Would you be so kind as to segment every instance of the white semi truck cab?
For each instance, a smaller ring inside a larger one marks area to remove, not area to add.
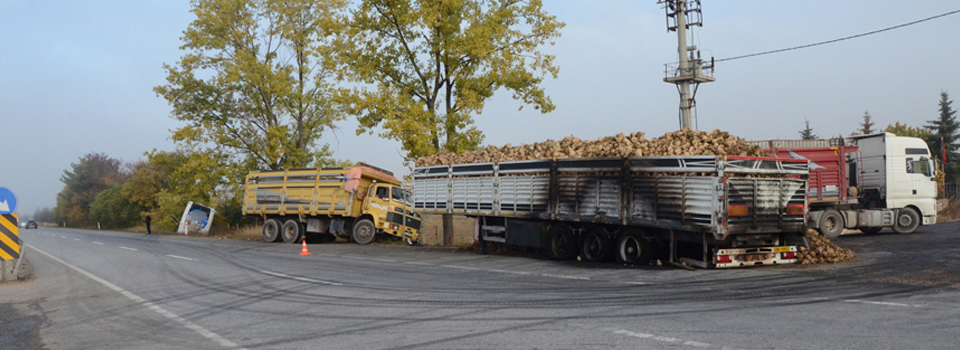
[[[859,150],[849,155],[851,171],[850,178],[851,186],[858,188],[863,194],[861,201],[866,207],[875,208],[902,209],[896,219],[896,226],[909,227],[909,221],[919,218],[924,226],[936,223],[936,198],[937,194],[936,171],[937,167],[926,143],[920,139],[912,137],[902,137],[889,133],[876,134],[850,137],[852,142]],[[914,219],[913,214],[919,216]]]

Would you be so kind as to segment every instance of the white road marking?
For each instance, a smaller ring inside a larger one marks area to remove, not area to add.
[[[679,339],[677,338],[661,336],[650,334],[634,332],[623,330],[619,330],[612,332],[615,334],[625,335],[638,338],[652,340],[667,343],[677,344],[703,348],[708,347],[714,347],[711,344],[698,342]]]
[[[405,262],[405,264],[415,265],[426,266],[431,266],[432,264],[420,262],[414,261],[408,261],[410,262]]]
[[[529,272],[515,271],[511,271],[495,269],[487,269],[487,271],[495,272],[500,273],[514,274],[525,275],[530,275],[530,273]]]
[[[358,256],[344,255],[343,257],[354,259],[362,260],[366,260],[367,259],[366,257]]]
[[[103,279],[53,256],[28,244],[34,250],[72,269],[117,292],[159,314],[179,324],[224,347],[243,350],[247,350],[227,339],[200,326],[186,320],[158,306]]]
[[[888,306],[907,307],[920,307],[920,305],[914,305],[898,303],[888,302],[867,301],[861,300],[843,300],[844,302],[853,303],[858,303],[878,305]]]
[[[391,263],[396,262],[396,260],[387,259],[375,258],[370,258],[370,260],[378,261],[382,262],[386,262]]]
[[[291,276],[279,273],[271,272],[272,271],[261,270],[261,274],[262,273],[279,277],[289,278]]]
[[[301,277],[296,277],[292,276],[265,270],[261,270],[260,272],[266,274],[284,278],[290,278],[296,280],[305,282],[325,284],[329,285],[338,286],[344,285],[340,283],[318,280]]]
[[[440,265],[443,267],[460,269],[473,270],[481,270],[478,268],[470,267],[451,265]]]
[[[590,277],[578,276],[557,275],[549,274],[541,274],[541,276],[546,277],[562,278],[567,279],[590,280],[591,279]]]
[[[639,285],[646,285],[649,283],[643,282],[625,282],[626,284]]]
[[[124,247],[125,246],[120,246],[119,248],[133,251],[137,251],[139,249],[134,248]]]
[[[75,238],[73,239],[76,241],[83,241],[81,239]]]
[[[197,261],[197,259],[196,259],[185,257],[173,255],[166,255],[166,256],[174,258],[186,260],[193,261]]]
[[[95,242],[91,242],[94,244],[99,245],[104,245],[104,243],[93,241]]]

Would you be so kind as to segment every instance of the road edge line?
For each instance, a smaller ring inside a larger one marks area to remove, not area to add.
[[[217,343],[222,346],[230,348],[236,348],[239,350],[248,350],[221,336],[168,311],[157,305],[147,301],[140,297],[78,267],[64,261],[29,244],[26,245],[51,259],[78,272],[87,277],[117,292],[159,314],[195,332],[204,337]]]

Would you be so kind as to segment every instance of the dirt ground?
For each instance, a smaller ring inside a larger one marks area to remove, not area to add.
[[[960,288],[960,221],[920,227],[914,234],[898,234],[888,228],[874,235],[859,233],[845,234],[833,241],[836,245],[853,250],[856,255],[853,261],[839,264],[792,266],[790,268],[804,269],[810,272],[869,279],[883,282],[935,288]]]
[[[949,222],[960,220],[960,201],[956,201],[948,204],[942,209],[938,211],[937,221],[938,223]]]
[[[443,245],[443,236],[442,215],[430,214],[423,215],[423,221],[421,229],[421,242],[426,245],[431,246]],[[461,215],[454,215],[454,236],[453,242],[449,242],[446,246],[466,247],[474,243],[473,237],[474,219]]]

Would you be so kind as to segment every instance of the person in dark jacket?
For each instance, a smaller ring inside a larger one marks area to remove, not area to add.
[[[145,221],[147,233],[148,235],[151,234],[151,217],[148,212],[148,214],[146,214]]]

